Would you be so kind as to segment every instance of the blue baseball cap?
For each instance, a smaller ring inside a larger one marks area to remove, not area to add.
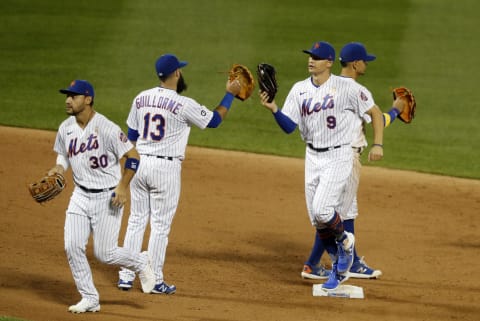
[[[185,61],[179,61],[175,55],[171,54],[165,54],[158,58],[155,65],[157,74],[160,77],[167,76],[174,72],[176,69],[181,68],[189,64]]]
[[[89,96],[94,97],[94,91],[93,87],[88,81],[84,80],[73,80],[68,88],[64,89],[60,89],[59,92],[65,94],[73,94]]]
[[[351,62],[356,60],[371,61],[375,60],[377,56],[370,54],[368,54],[366,49],[364,45],[361,43],[356,42],[352,42],[347,44],[341,49],[339,60],[343,62]]]
[[[327,42],[321,41],[314,43],[311,49],[309,50],[303,50],[303,52],[311,55],[317,58],[322,59],[333,61],[335,60],[335,50],[331,44]]]

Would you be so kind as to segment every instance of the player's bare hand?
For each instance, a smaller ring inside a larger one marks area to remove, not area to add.
[[[226,91],[229,92],[235,96],[239,94],[241,89],[241,85],[238,79],[234,79],[232,80],[228,80],[226,86]]]
[[[63,166],[58,164],[57,165],[50,169],[47,173],[48,176],[51,176],[57,173],[63,175],[65,171]]]
[[[267,92],[263,91],[259,91],[259,95],[260,99],[262,105],[274,113],[278,112],[278,108],[274,100],[270,103],[268,102],[269,96]]]
[[[370,149],[370,151],[368,156],[368,160],[371,161],[377,161],[382,159],[383,157],[383,149],[381,146],[375,145]]]
[[[126,189],[121,187],[120,185],[118,186],[117,186],[112,194],[112,205],[116,207],[123,207],[125,204],[127,200],[127,196]]]
[[[397,108],[400,112],[401,113],[406,106],[407,104],[407,98],[403,97],[397,97],[393,103],[393,107]]]

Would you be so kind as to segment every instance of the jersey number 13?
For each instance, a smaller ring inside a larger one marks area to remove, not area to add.
[[[144,122],[143,139],[149,139],[156,141],[160,141],[165,135],[165,126],[166,122],[164,117],[160,114],[154,114],[152,117],[150,113],[146,113],[144,117]]]

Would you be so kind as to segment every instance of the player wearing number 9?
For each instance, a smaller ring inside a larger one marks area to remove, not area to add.
[[[127,123],[129,128],[128,137],[136,146],[141,158],[141,165],[131,184],[131,210],[124,242],[124,246],[137,252],[141,251],[146,224],[150,221],[150,234],[148,249],[156,276],[156,286],[151,293],[166,294],[175,294],[176,286],[165,283],[163,271],[170,229],[179,201],[181,181],[181,168],[192,124],[201,129],[218,127],[226,115],[235,97],[240,91],[239,80],[227,80],[226,91],[216,110],[212,111],[191,98],[181,95],[187,88],[182,71],[188,62],[179,61],[175,55],[165,54],[158,58],[155,65],[155,70],[160,82],[153,88],[142,91],[133,100]],[[122,268],[119,273],[118,288],[125,290],[132,288],[136,273],[126,268]]]
[[[346,231],[340,216],[336,209],[339,204],[353,166],[353,152],[351,147],[356,117],[362,117],[366,114],[371,117],[374,133],[374,145],[369,154],[369,160],[380,160],[383,156],[382,144],[383,140],[383,116],[379,108],[352,82],[346,79],[332,74],[331,69],[335,59],[335,50],[328,42],[320,41],[313,44],[311,50],[302,50],[309,55],[307,67],[311,76],[294,84],[287,97],[281,111],[274,101],[268,102],[269,98],[267,92],[260,92],[261,104],[272,112],[275,120],[285,133],[292,133],[298,126],[302,139],[306,142],[305,163],[305,193],[307,209],[310,220],[333,261],[333,267],[328,280],[321,286],[327,290],[333,290],[348,279],[348,272],[353,263],[355,238],[353,234]]]

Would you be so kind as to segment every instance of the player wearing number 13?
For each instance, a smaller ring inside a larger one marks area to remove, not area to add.
[[[129,129],[128,136],[129,140],[135,143],[141,158],[141,166],[131,185],[131,210],[124,245],[139,253],[141,249],[145,230],[149,219],[151,228],[148,248],[152,258],[152,265],[156,275],[156,286],[151,293],[164,294],[173,294],[176,290],[175,285],[169,285],[164,281],[163,268],[171,225],[179,202],[181,180],[181,165],[184,157],[192,124],[201,129],[218,127],[230,108],[234,98],[240,91],[241,87],[239,80],[227,80],[226,93],[218,107],[213,111],[186,96],[180,95],[186,88],[181,68],[187,65],[187,62],[180,61],[173,54],[164,54],[156,62],[155,69],[160,81],[159,85],[141,92],[134,98],[127,121]],[[135,276],[134,272],[128,269],[121,269],[118,287],[124,290],[131,289]]]
[[[303,50],[309,55],[308,66],[310,77],[293,85],[280,111],[274,101],[268,102],[268,93],[260,92],[261,103],[272,112],[277,122],[286,133],[292,133],[298,125],[302,138],[306,142],[305,165],[305,192],[307,209],[311,223],[315,228],[333,261],[332,276],[322,287],[327,290],[332,290],[348,279],[348,272],[353,262],[354,254],[354,234],[345,231],[341,217],[336,210],[340,203],[341,197],[352,169],[353,155],[351,146],[355,124],[355,118],[367,114],[371,117],[374,131],[374,143],[369,155],[369,160],[380,160],[383,156],[382,144],[383,136],[383,115],[379,108],[371,104],[366,95],[353,82],[330,73],[335,59],[335,50],[329,43],[321,41],[315,43],[310,50]]]

